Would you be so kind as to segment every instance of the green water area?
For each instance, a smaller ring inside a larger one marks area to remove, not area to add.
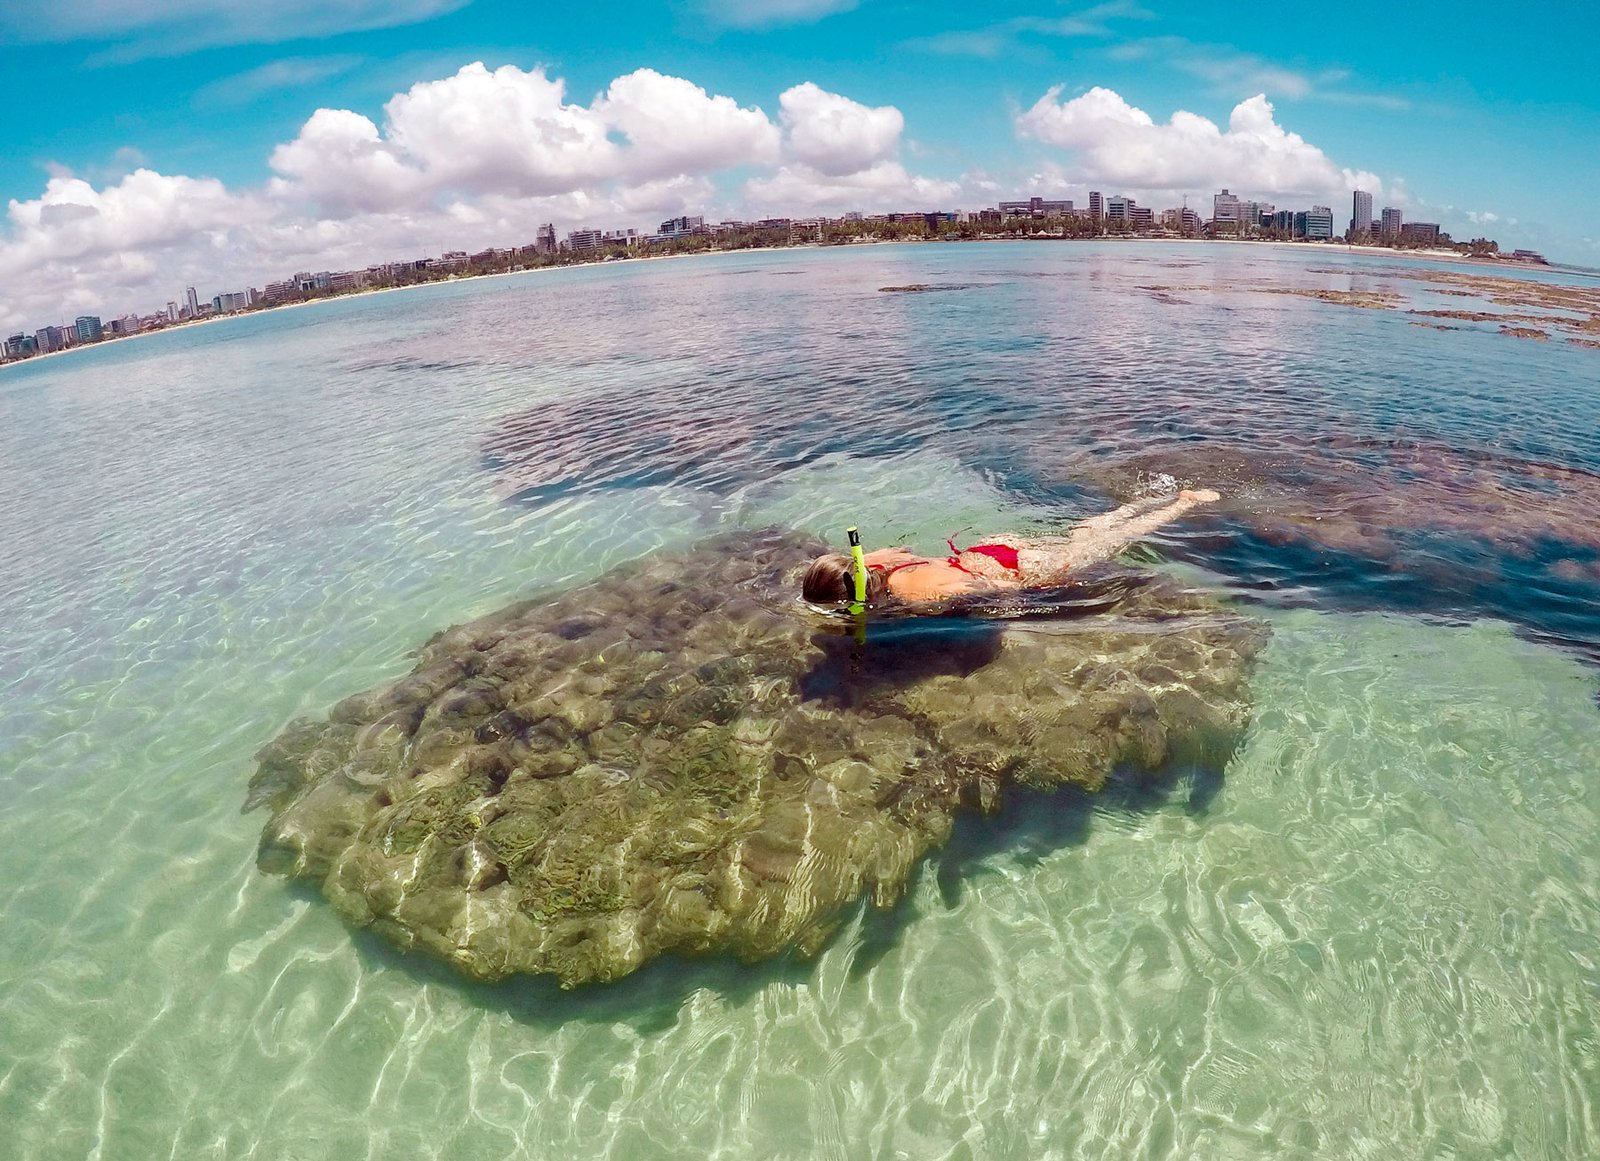
[[[0,371],[0,918],[0,1156],[29,1160],[179,1158],[1582,1158],[1600,1155],[1600,553],[1582,501],[1599,469],[1600,354],[1579,346],[1411,326],[1402,312],[1353,309],[1337,296],[1411,293],[1378,261],[1211,247],[876,247],[595,268],[432,287],[198,327]],[[1181,486],[1216,486],[1223,499],[1051,595],[966,604],[939,617],[828,617],[797,601],[799,573],[855,523],[871,542],[941,552],[947,536],[1051,532],[1123,501]],[[1184,303],[1139,290],[1181,262]],[[1523,503],[1549,494],[1548,521],[1518,539]]]

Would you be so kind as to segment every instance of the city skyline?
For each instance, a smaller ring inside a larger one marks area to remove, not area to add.
[[[170,325],[306,301],[331,294],[397,286],[446,277],[512,272],[562,262],[659,255],[675,243],[700,240],[713,250],[879,240],[875,226],[918,226],[921,235],[892,235],[901,239],[1074,238],[1124,237],[1362,243],[1416,250],[1443,244],[1476,259],[1506,258],[1494,240],[1478,236],[1467,244],[1455,243],[1436,223],[1406,222],[1400,208],[1383,207],[1381,220],[1373,217],[1371,193],[1353,190],[1354,213],[1342,238],[1335,233],[1333,209],[1317,204],[1306,210],[1278,210],[1274,204],[1240,199],[1225,188],[1212,196],[1213,215],[1207,219],[1186,204],[1157,210],[1125,195],[1090,190],[1085,204],[1033,195],[976,211],[910,211],[710,223],[701,215],[684,215],[661,222],[653,234],[627,229],[580,228],[559,239],[553,222],[540,225],[533,243],[368,264],[363,270],[302,271],[260,288],[218,292],[202,303],[195,286],[185,287],[183,307],[170,300],[163,311],[121,314],[104,328],[100,316],[78,316],[72,325],[52,325],[7,336],[0,347],[0,363],[56,352],[81,344],[145,333]],[[1518,249],[1509,256],[1518,262],[1548,264],[1538,252]]]
[[[976,209],[1021,190],[1082,203],[1091,187],[1161,206],[1228,188],[1252,201],[1349,207],[1352,188],[1461,237],[1485,234],[1577,264],[1600,265],[1592,218],[1592,141],[1600,138],[1596,95],[1575,47],[1600,20],[1582,7],[1536,29],[1502,26],[1487,6],[1422,6],[1403,37],[1329,24],[1310,39],[1244,21],[1224,36],[1189,10],[1122,0],[1015,12],[936,3],[918,6],[913,36],[902,5],[884,0],[754,0],[527,14],[499,0],[355,0],[332,8],[291,0],[271,17],[229,0],[200,7],[188,0],[154,11],[98,3],[49,13],[0,12],[0,88],[12,109],[50,109],[50,116],[16,117],[0,174],[9,208],[0,236],[0,330],[121,307],[210,276],[227,285],[258,285],[286,270],[361,265],[374,253],[498,245],[540,222],[607,228],[693,213],[739,218],[906,207]]]

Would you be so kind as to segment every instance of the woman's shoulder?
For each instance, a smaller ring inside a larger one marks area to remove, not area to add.
[[[944,560],[922,558],[907,562],[893,569],[888,581],[889,588],[894,595],[906,600],[935,600],[972,591],[974,577]]]

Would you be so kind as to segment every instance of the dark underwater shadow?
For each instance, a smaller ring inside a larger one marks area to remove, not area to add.
[[[980,594],[947,603],[935,616],[913,606],[891,606],[860,621],[843,616],[816,632],[810,640],[819,652],[815,663],[797,680],[802,701],[817,701],[837,710],[869,707],[877,694],[899,691],[937,676],[969,677],[994,661],[1000,652],[1006,627],[1024,619],[1037,626],[1051,621],[1072,622],[1109,611],[1152,579],[1152,575],[1112,565],[1090,567],[1068,584],[1053,588]]]
[[[1003,624],[992,620],[953,616],[949,617],[907,617],[864,624],[859,635],[848,627],[817,632],[811,639],[820,654],[810,669],[799,678],[798,685],[802,701],[819,701],[833,708],[860,709],[881,693],[904,689],[939,675],[967,677],[996,660],[1003,640]]]

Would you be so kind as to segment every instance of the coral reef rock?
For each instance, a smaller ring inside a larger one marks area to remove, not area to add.
[[[262,869],[316,882],[346,921],[440,956],[474,979],[496,981],[514,973],[553,974],[564,986],[617,979],[657,956],[727,953],[747,960],[818,949],[851,903],[865,895],[885,909],[898,899],[920,858],[947,838],[958,810],[996,810],[1005,785],[1099,787],[1118,764],[1151,771],[1175,761],[1223,765],[1247,720],[1246,677],[1265,630],[1168,578],[1110,568],[1070,589],[926,616],[874,619],[863,634],[798,602],[798,574],[824,544],[771,530],[722,536],[685,553],[656,555],[549,599],[529,601],[434,636],[405,678],[338,703],[325,721],[296,721],[261,751],[246,807],[271,806],[258,853]]]

